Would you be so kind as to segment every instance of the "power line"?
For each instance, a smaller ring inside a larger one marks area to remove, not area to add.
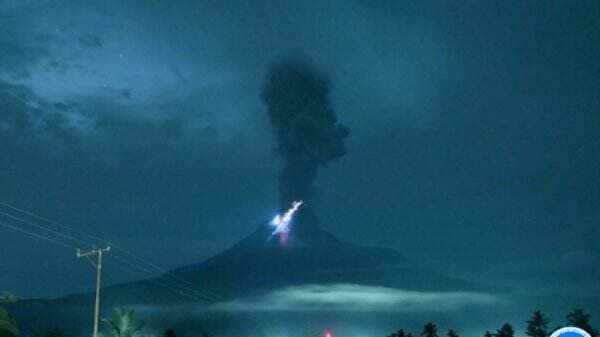
[[[30,211],[22,209],[4,202],[0,201],[0,205],[6,207],[15,211],[23,213],[37,219],[45,222],[73,232],[87,236],[95,241],[103,241],[107,244],[108,240],[98,236],[89,233],[80,229],[76,229],[74,228],[60,223],[41,216]]]
[[[75,249],[75,247],[64,243],[46,236],[40,235],[36,233],[25,230],[15,226],[13,226],[4,222],[0,220],[0,225],[5,227],[30,236],[39,239],[48,241],[62,246],[71,249]]]
[[[198,300],[214,302],[217,302],[219,299],[212,297],[193,288],[186,287],[179,284],[173,283],[168,283],[157,278],[151,280],[157,282],[166,284],[170,287],[175,289],[178,291],[184,291],[194,296]],[[113,255],[112,257],[124,264],[141,272],[153,276],[155,275],[149,270],[143,267],[130,262],[120,257]]]
[[[2,226],[23,234],[27,235],[34,238],[44,240],[61,246],[70,249],[76,250],[76,247],[59,240],[33,232],[12,225],[0,220],[0,226]],[[208,299],[207,297],[193,296],[185,292],[181,289],[176,288],[172,286],[167,283],[156,280],[148,280],[158,284],[166,289],[173,291],[177,294],[199,301],[206,302],[216,302],[216,299]],[[152,272],[135,265],[123,259],[113,256],[117,260],[124,264],[131,266],[148,274],[152,274]],[[131,270],[126,269],[121,266],[118,266],[122,269],[131,273]],[[188,288],[187,288],[183,288],[190,292],[194,291]],[[138,271],[137,275],[140,275]]]
[[[121,248],[119,248],[122,252],[141,262],[147,266],[153,269],[164,277],[172,278],[173,282],[185,285],[181,287],[190,288],[197,292],[203,293],[216,299],[221,300],[221,296],[214,293],[210,291],[204,289],[201,291],[195,290],[197,286],[193,283],[178,276],[172,272],[160,267],[155,264],[151,263],[136,255]]]
[[[170,271],[155,264],[126,249],[119,245],[112,243],[111,244],[113,248],[119,250],[149,267],[155,270],[163,276],[171,278],[175,282],[187,285],[184,287],[196,289],[197,286],[193,283],[186,280],[176,275]],[[85,235],[91,238],[101,240],[108,244],[109,240],[108,240],[96,235],[85,232],[49,219],[29,211],[17,207],[1,201],[0,204],[11,209],[28,215],[59,227],[76,233]],[[208,290],[195,290],[196,292],[208,294],[214,298],[221,299],[221,296]],[[49,231],[54,231],[46,227],[39,225],[34,225],[41,228],[42,227]],[[78,240],[72,237],[70,237],[73,239]],[[80,240],[78,241],[82,242],[84,241]]]
[[[155,284],[168,290],[177,295],[196,301],[200,301],[202,302],[203,301],[193,296],[178,289],[174,288],[170,286],[165,283],[155,280],[150,279],[152,280],[147,280],[147,281]],[[131,274],[135,275],[139,275],[139,274],[132,270],[123,268],[123,270],[130,273]]]
[[[11,214],[0,211],[0,214],[8,217],[12,219],[29,225],[40,229],[45,230],[59,236],[77,243],[85,243],[84,241],[76,238],[72,236],[59,232],[47,227],[41,225],[35,224],[21,218],[11,215]]]
[[[194,284],[153,263],[148,261],[133,253],[119,246],[114,246],[119,250],[158,272],[164,274],[161,276],[171,278],[162,282],[164,287],[173,288],[165,281],[172,281],[175,286],[202,297],[202,299],[215,302],[222,300],[221,296],[209,291],[202,291],[196,288]],[[0,205],[21,213],[26,214],[34,218],[41,220],[45,222],[76,233],[85,235],[92,238],[107,242],[109,241],[96,235],[84,232],[73,228],[31,212],[0,201]],[[54,234],[79,243],[85,243],[85,241],[57,231],[51,228],[30,222],[7,213],[0,211],[0,213],[13,219],[50,232]],[[74,249],[75,247],[56,240],[45,237],[35,233],[24,230],[14,226],[5,224],[5,226],[23,233],[36,237],[51,241],[65,247]],[[148,269],[129,262],[122,258],[117,258],[113,253],[113,257],[128,265],[153,276],[155,274]],[[182,292],[178,290],[178,293]]]
[[[176,294],[186,297],[193,300],[208,303],[212,303],[216,300],[201,297],[197,295],[193,292],[184,288],[179,288],[173,285],[156,278],[151,279],[147,279],[145,280],[154,283],[163,287],[168,290],[172,291]],[[121,266],[120,268],[132,274],[139,276],[143,276],[147,277],[148,275],[141,274],[140,271],[143,273],[152,273],[147,270],[133,264],[123,259],[113,255],[112,258],[125,265],[129,266],[129,268],[124,268]]]

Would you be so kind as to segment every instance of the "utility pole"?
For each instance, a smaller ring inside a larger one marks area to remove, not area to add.
[[[96,268],[96,288],[95,299],[94,320],[93,333],[92,337],[98,337],[98,331],[99,309],[99,296],[101,279],[102,261],[103,253],[110,251],[110,245],[108,245],[102,249],[97,249],[95,248],[87,252],[81,252],[78,248],[77,253],[77,258],[86,257],[89,262]],[[89,257],[93,255],[97,255],[97,261],[95,262]]]

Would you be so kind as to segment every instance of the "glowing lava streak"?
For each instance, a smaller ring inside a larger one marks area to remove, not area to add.
[[[272,233],[270,237],[279,234],[280,242],[281,244],[285,244],[287,242],[288,234],[290,230],[289,226],[291,222],[293,215],[297,212],[299,208],[303,203],[303,201],[294,201],[291,208],[286,211],[283,216],[278,215],[271,221],[271,225],[275,227],[275,229]]]

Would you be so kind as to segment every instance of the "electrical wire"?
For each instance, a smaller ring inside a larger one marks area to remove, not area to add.
[[[0,211],[0,215],[3,215],[12,219],[40,229],[45,230],[52,233],[56,235],[75,242],[78,243],[84,243],[83,241],[72,236],[59,232],[47,227],[32,223],[24,219],[11,215],[11,214]]]
[[[88,233],[60,223],[41,216],[30,211],[25,210],[0,201],[0,205],[36,218],[46,222],[71,231],[76,233],[85,235],[93,239],[103,241],[107,244],[110,244],[114,248],[119,250],[126,254],[160,273],[164,274],[176,280],[189,286],[195,287],[196,286],[192,283],[179,277],[171,272],[147,260],[132,252],[127,250],[120,245],[115,244],[108,240],[97,235]],[[85,242],[83,240],[79,240],[70,236],[71,240],[77,240],[81,242]],[[47,227],[43,227],[48,231],[55,232]],[[18,220],[24,222],[31,224],[22,219]],[[33,225],[41,228],[44,226],[38,225]],[[7,214],[5,213],[0,211],[0,214]],[[67,235],[58,234],[65,237]]]
[[[158,266],[119,246],[112,245],[123,253],[147,266],[145,267],[141,266],[128,261],[123,257],[118,257],[113,254],[111,254],[116,260],[148,275],[157,276],[146,267],[149,267],[171,279],[161,280],[155,279],[151,281],[175,292],[186,297],[205,302],[209,301],[214,303],[223,299],[215,293],[197,290],[194,284]],[[91,238],[97,239],[108,243],[109,241],[96,235],[81,231],[46,218],[31,212],[0,201],[0,205],[13,210],[30,216],[37,219],[81,235],[81,233]],[[5,222],[0,222],[0,225],[35,238],[45,240],[57,244],[66,248],[77,249],[72,245],[38,233],[32,232]],[[0,213],[12,219],[49,232],[69,240],[79,243],[85,243],[85,241],[60,232],[48,227],[33,223],[5,212],[0,211]],[[131,273],[131,270],[126,270]],[[171,280],[171,283],[166,282]]]
[[[35,218],[76,233],[82,234],[96,240],[104,241],[106,244],[110,243],[112,247],[119,250],[149,267],[164,275],[171,278],[175,282],[183,284],[187,287],[196,287],[196,285],[176,275],[170,271],[155,264],[124,248],[120,245],[112,243],[108,240],[97,235],[88,233],[46,218],[34,213],[0,201],[0,205],[4,206],[18,212],[26,214]],[[214,298],[218,298],[221,299],[220,296],[208,290],[204,290],[203,292],[207,293]],[[40,228],[44,226],[34,225]],[[46,228],[46,230],[53,231],[53,230]],[[72,239],[77,240],[76,238],[70,237]],[[5,214],[7,213],[1,212],[0,214]],[[201,291],[197,290],[195,291],[199,292]],[[20,220],[25,222],[24,220]]]
[[[0,205],[13,210],[30,216],[37,219],[45,222],[73,232],[86,236],[90,238],[95,241],[102,241],[107,244],[108,240],[98,236],[89,233],[80,229],[76,229],[74,228],[60,223],[41,216],[30,211],[22,209],[4,202],[0,201]]]
[[[75,247],[64,243],[49,237],[45,236],[32,232],[23,229],[9,224],[5,222],[0,220],[0,226],[2,226],[13,230],[30,236],[35,238],[51,242],[70,249],[75,249]]]
[[[173,285],[160,280],[160,279],[153,278],[151,279],[145,279],[145,281],[149,281],[156,284],[161,286],[175,293],[196,301],[202,302],[211,304],[217,301],[201,297],[190,291],[185,289],[179,288]],[[130,267],[126,268],[120,267],[124,270],[132,274],[139,276],[143,276],[147,277],[146,273],[148,273],[148,270],[141,269],[137,266],[113,254],[109,257],[114,259],[118,262]]]

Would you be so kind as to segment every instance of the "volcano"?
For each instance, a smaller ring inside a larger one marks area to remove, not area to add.
[[[105,317],[115,306],[144,306],[165,307],[183,305],[213,305],[202,301],[196,302],[188,297],[181,296],[164,286],[173,276],[191,282],[204,293],[218,294],[220,300],[225,302],[240,299],[257,297],[282,288],[304,285],[321,285],[350,284],[385,287],[405,290],[428,291],[470,291],[483,290],[483,287],[462,280],[451,278],[419,266],[392,249],[365,247],[342,241],[316,225],[307,225],[291,231],[288,243],[283,245],[277,240],[268,240],[272,233],[272,227],[264,223],[249,235],[228,249],[202,262],[178,268],[156,278],[110,286],[102,290],[102,310]],[[34,332],[47,330],[60,321],[62,327],[80,330],[88,327],[89,316],[93,305],[93,293],[83,293],[50,300],[31,299],[18,302],[14,312],[17,319],[30,323],[30,329]]]
[[[398,288],[414,290],[458,290],[473,289],[475,286],[463,281],[453,279],[423,268],[411,262],[395,250],[381,248],[360,246],[339,240],[327,231],[315,226],[305,226],[303,231],[292,231],[287,243],[282,245],[278,240],[267,240],[271,234],[271,227],[262,226],[229,249],[201,263],[179,268],[173,271],[174,275],[190,280],[228,298],[235,298],[258,294],[285,287],[307,284],[326,284],[347,283]]]

